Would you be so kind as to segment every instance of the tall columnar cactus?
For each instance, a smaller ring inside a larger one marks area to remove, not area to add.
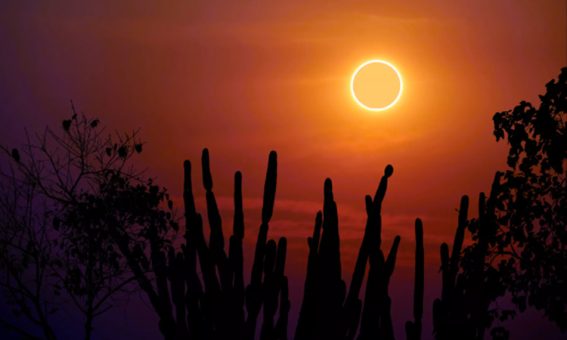
[[[462,277],[458,275],[459,263],[461,256],[461,250],[468,221],[468,209],[469,201],[468,196],[463,196],[461,199],[458,218],[458,223],[453,244],[453,250],[450,256],[449,246],[445,243],[440,246],[441,262],[442,284],[442,291],[441,298],[435,300],[433,306],[434,328],[434,332],[437,339],[452,339],[456,337],[475,338],[467,320],[465,301],[465,289]]]
[[[197,272],[197,240],[202,232],[202,227],[198,228],[199,218],[197,214],[193,195],[191,177],[191,163],[188,161],[184,161],[184,186],[183,191],[185,218],[185,244],[182,248],[183,252],[177,255],[179,258],[177,267],[173,269],[172,276],[181,266],[185,267],[186,290],[187,322],[187,327],[190,339],[199,339],[204,337],[209,334],[206,332],[205,321],[202,316],[194,316],[201,313],[200,302],[203,298],[203,286]],[[179,304],[181,300],[181,295],[179,294],[172,298]],[[180,324],[183,324],[182,319],[178,318]]]
[[[277,154],[270,152],[264,190],[261,224],[258,233],[249,285],[245,289],[243,273],[243,256],[244,220],[242,194],[242,174],[236,171],[234,178],[234,218],[227,256],[220,212],[215,198],[208,150],[204,149],[202,157],[203,185],[206,193],[207,213],[210,230],[209,243],[205,239],[202,216],[197,212],[192,189],[190,161],[184,161],[185,242],[179,252],[163,245],[156,235],[149,235],[151,260],[155,275],[155,286],[141,274],[142,268],[136,263],[131,264],[159,317],[160,328],[166,339],[256,339],[258,329],[262,340],[287,340],[289,303],[288,281],[285,275],[287,240],[281,237],[278,242],[268,239],[269,223],[273,214],[277,175]],[[312,237],[308,238],[309,253],[304,298],[295,335],[295,339],[353,339],[358,335],[358,339],[394,339],[391,312],[391,300],[388,290],[401,238],[396,236],[386,257],[382,249],[382,205],[393,168],[387,165],[374,197],[365,196],[367,219],[365,231],[356,261],[348,294],[342,277],[338,213],[330,178],[325,181],[323,211],[317,213]],[[414,298],[414,320],[406,324],[408,339],[419,339],[421,334],[421,322],[423,310],[423,233],[420,219],[416,223],[416,258]],[[359,298],[367,263],[369,267],[364,302]],[[449,256],[447,248],[444,254],[447,282],[451,281]],[[258,316],[263,310],[262,325],[257,325]],[[462,236],[459,232],[455,244],[462,244]],[[123,252],[131,251],[126,244],[122,243]]]
[[[319,211],[316,215],[314,228],[312,237],[307,238],[309,250],[308,256],[306,277],[304,287],[304,297],[301,307],[295,334],[295,339],[315,339],[315,331],[314,327],[317,310],[317,290],[319,286],[318,275],[317,269],[318,271],[319,244],[322,225],[322,213]]]
[[[261,225],[259,229],[251,275],[250,283],[246,289],[246,304],[248,317],[246,321],[245,335],[245,339],[254,339],[254,335],[256,331],[256,323],[258,315],[262,306],[263,298],[268,294],[263,291],[265,288],[266,279],[272,280],[272,270],[273,265],[271,257],[276,248],[273,240],[268,247],[267,237],[269,226],[269,222],[272,216],[275,199],[277,172],[277,154],[272,151],[269,156],[269,160],[264,189]],[[274,321],[267,318],[265,313],[262,337],[264,339],[268,339],[271,333],[265,330],[270,330],[273,326],[269,325]],[[281,283],[271,285],[270,289],[275,290],[281,287]],[[280,247],[286,247],[285,241],[280,243]],[[277,251],[285,253],[285,249],[277,249]],[[281,276],[278,280],[284,280]]]
[[[318,277],[319,285],[317,291],[316,303],[318,308],[315,321],[315,332],[323,339],[332,339],[337,333],[337,328],[345,292],[345,284],[341,277],[340,248],[339,229],[337,208],[332,189],[332,183],[330,179],[325,179],[324,192],[323,217],[322,232],[319,247],[318,270]]]
[[[495,210],[495,198],[498,192],[499,174],[497,173],[494,180],[490,198],[488,200],[482,192],[479,197],[479,218],[470,220],[467,219],[469,201],[467,196],[462,197],[459,211],[458,224],[453,245],[453,249],[449,257],[449,246],[445,242],[441,246],[442,298],[434,300],[433,308],[434,328],[435,337],[440,340],[451,339],[483,339],[486,328],[490,326],[489,305],[495,297],[503,294],[496,281],[497,279],[486,265],[489,244],[494,237],[497,229]],[[471,230],[477,230],[477,241],[463,251],[462,247],[467,226]]]
[[[232,288],[230,296],[232,308],[232,317],[237,326],[236,335],[237,338],[243,336],[245,316],[245,292],[244,288],[243,259],[244,220],[242,192],[242,175],[238,170],[234,177],[234,206],[233,233],[230,238],[229,253],[229,260],[233,273],[232,279],[230,283]]]
[[[423,312],[424,281],[424,256],[423,233],[423,225],[421,219],[416,219],[415,224],[415,237],[416,241],[415,258],[414,300],[413,311],[414,321],[408,321],[406,324],[406,336],[408,340],[417,340],[421,339],[422,322]]]
[[[352,339],[359,333],[358,339],[394,339],[390,308],[391,302],[388,292],[389,282],[395,267],[396,256],[401,237],[396,236],[387,257],[383,256],[381,232],[382,227],[381,212],[382,203],[386,193],[389,178],[393,173],[393,168],[389,164],[386,168],[374,197],[366,196],[365,200],[367,216],[366,227],[355,265],[348,294],[345,294],[345,286],[341,276],[341,269],[339,248],[338,215],[332,192],[332,182],[327,178],[324,187],[324,213],[318,212],[312,237],[308,238],[309,251],[304,295],[295,336],[295,340],[310,339]],[[416,334],[419,334],[423,304],[423,247],[422,234],[417,234],[416,258],[418,278],[415,300]],[[370,266],[364,301],[364,306],[359,296],[368,262]],[[420,220],[415,232],[421,231]]]
[[[359,339],[372,339],[378,337],[385,339],[394,339],[391,315],[391,301],[388,291],[389,281],[394,270],[397,252],[400,239],[397,235],[386,260],[384,254],[381,248],[382,240],[381,236],[382,224],[381,211],[382,207],[382,203],[386,193],[388,183],[388,179],[393,173],[393,167],[388,165],[385,170],[373,200],[366,199],[369,224],[371,228],[367,251],[370,267],[361,319]]]
[[[324,197],[323,212],[318,212],[312,237],[308,238],[309,254],[305,286],[304,299],[301,309],[295,336],[296,339],[340,339],[340,325],[342,310],[342,306],[345,294],[345,284],[341,277],[340,246],[337,206],[334,200],[331,179],[326,179],[324,185]]]
[[[262,306],[264,310],[260,339],[278,340],[287,338],[287,327],[289,308],[288,283],[285,274],[285,263],[287,243],[285,238],[280,238],[278,244],[273,240],[268,240],[269,222],[273,213],[277,174],[277,156],[275,152],[270,153],[264,191],[264,202],[262,212],[262,222],[259,232],[250,285],[244,289],[243,264],[244,219],[242,196],[242,175],[237,171],[234,178],[234,217],[232,234],[229,240],[228,257],[225,247],[221,216],[215,198],[208,150],[204,149],[202,156],[203,185],[206,192],[207,212],[210,231],[209,243],[205,239],[202,216],[196,210],[191,178],[191,161],[184,161],[184,179],[185,241],[178,253],[157,236],[155,228],[150,228],[148,238],[150,259],[155,277],[155,284],[143,272],[143,259],[137,262],[132,254],[136,251],[143,256],[143,250],[131,249],[127,239],[116,236],[120,248],[127,258],[132,260],[129,264],[142,288],[146,292],[159,319],[160,330],[166,339],[256,339],[256,321]]]

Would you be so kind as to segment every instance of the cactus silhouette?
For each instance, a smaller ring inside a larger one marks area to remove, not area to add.
[[[184,243],[178,252],[172,246],[164,247],[164,240],[157,235],[156,228],[150,229],[147,239],[150,245],[149,254],[155,277],[153,281],[145,275],[127,240],[118,238],[121,250],[129,260],[129,264],[141,288],[147,295],[159,319],[159,328],[165,339],[256,339],[257,320],[262,307],[263,313],[260,338],[268,340],[287,339],[289,304],[288,283],[285,271],[287,240],[282,237],[277,241],[268,239],[269,222],[273,214],[277,177],[277,153],[270,152],[264,191],[261,225],[258,234],[250,284],[245,288],[243,270],[243,242],[245,231],[242,192],[242,173],[236,172],[234,178],[234,215],[232,233],[229,239],[227,255],[221,217],[213,190],[213,180],[208,149],[204,149],[201,158],[203,185],[206,193],[207,213],[210,231],[209,242],[205,240],[202,217],[196,210],[191,177],[193,168],[190,161],[184,161],[184,182],[183,193],[185,216],[185,227]]]
[[[220,214],[215,197],[209,154],[205,148],[201,160],[210,232],[208,243],[205,239],[202,216],[196,211],[191,178],[192,167],[188,160],[184,164],[185,241],[179,252],[164,245],[157,233],[157,227],[148,229],[149,253],[154,275],[153,279],[145,276],[143,265],[137,262],[128,241],[117,237],[118,243],[141,287],[146,292],[159,320],[159,328],[166,339],[287,339],[290,304],[287,279],[285,272],[287,240],[283,237],[276,241],[268,238],[269,225],[274,209],[277,178],[277,154],[270,152],[264,187],[263,203],[249,284],[245,286],[243,268],[243,242],[245,231],[243,207],[242,174],[237,171],[234,176],[234,213],[232,233],[229,239],[227,252]],[[309,249],[303,299],[294,336],[296,340],[311,339],[394,339],[389,285],[395,266],[401,236],[395,237],[387,254],[382,248],[382,205],[394,168],[388,164],[373,197],[366,195],[365,204],[367,217],[365,230],[357,256],[348,290],[342,276],[338,211],[331,179],[325,179],[323,209],[316,214],[313,233],[307,240]],[[487,250],[495,236],[497,227],[495,208],[500,173],[496,175],[489,199],[482,193],[479,199],[479,218],[468,220],[469,199],[465,195],[461,200],[457,227],[451,251],[446,243],[441,245],[442,293],[433,305],[434,334],[437,339],[481,339],[491,324],[490,302],[504,293],[498,281],[498,274],[485,266]],[[423,225],[420,219],[415,220],[415,277],[413,297],[413,320],[407,321],[405,327],[407,339],[421,339],[422,328],[424,285],[424,256]],[[478,231],[473,244],[463,249],[466,229]],[[492,334],[506,339],[505,329],[494,329]],[[367,267],[368,275],[363,299],[361,293]]]
[[[381,236],[382,224],[381,211],[388,184],[388,179],[393,173],[393,166],[387,165],[374,197],[365,196],[367,219],[364,235],[356,260],[348,293],[344,282],[341,277],[340,246],[337,206],[333,198],[332,183],[330,179],[326,180],[324,186],[324,199],[323,212],[317,212],[313,234],[307,241],[309,249],[303,301],[301,307],[295,336],[295,340],[312,339],[354,339],[358,335],[358,339],[394,339],[391,312],[391,299],[388,292],[389,283],[395,267],[396,257],[401,237],[396,236],[386,259],[381,248]],[[421,334],[421,320],[423,308],[423,288],[424,284],[423,273],[423,234],[421,221],[417,219],[416,224],[416,285],[414,295],[414,320],[408,328],[412,339],[418,339]],[[369,267],[364,303],[359,299],[367,263]]]
[[[489,313],[489,305],[495,298],[504,294],[504,289],[498,283],[499,277],[492,268],[485,266],[489,243],[493,240],[497,227],[495,211],[496,197],[501,174],[497,173],[494,180],[490,196],[487,200],[484,193],[480,193],[478,207],[479,215],[477,219],[468,220],[469,197],[465,196],[461,197],[457,227],[453,244],[451,255],[449,255],[449,246],[445,243],[441,244],[440,253],[441,257],[442,289],[441,298],[435,300],[433,306],[434,335],[438,339],[482,339],[487,328],[490,327],[492,318]],[[478,230],[478,237],[472,245],[462,250],[465,234],[467,227],[471,230]],[[505,339],[507,335],[502,335]]]
[[[423,233],[423,227],[421,219],[416,219],[415,224],[415,236],[416,240],[415,261],[415,273],[414,296],[414,302],[413,311],[414,321],[408,321],[406,324],[406,336],[408,340],[417,340],[421,339],[421,335],[423,311],[424,278],[424,256]]]
[[[453,247],[451,255],[449,255],[449,247],[445,242],[440,247],[442,282],[442,289],[441,298],[435,300],[433,306],[434,328],[434,332],[437,339],[450,339],[463,337],[469,339],[474,339],[473,333],[467,320],[466,304],[465,297],[465,283],[462,276],[458,276],[459,264],[461,257],[461,249],[463,244],[465,232],[468,222],[468,213],[469,199],[467,195],[461,198],[458,219],[458,223],[453,243]]]

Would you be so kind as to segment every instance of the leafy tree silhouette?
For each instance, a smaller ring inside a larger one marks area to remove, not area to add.
[[[495,113],[494,118],[494,134],[497,140],[506,138],[510,146],[507,163],[510,168],[501,175],[496,199],[499,229],[490,250],[492,254],[501,256],[501,261],[497,265],[503,284],[513,295],[513,300],[522,312],[528,305],[544,311],[546,316],[563,330],[567,330],[567,293],[565,289],[567,282],[567,86],[567,68],[563,68],[557,80],[551,80],[546,86],[546,94],[539,96],[540,101],[539,108],[523,101],[512,110]]]
[[[527,102],[523,101],[512,110],[496,113],[493,118],[494,122],[494,134],[497,140],[506,138],[510,147],[507,161],[509,169],[499,175],[496,210],[498,227],[498,231],[490,244],[489,255],[499,258],[499,262],[493,261],[489,263],[498,270],[503,284],[512,294],[515,303],[522,312],[528,305],[544,311],[547,317],[565,331],[567,327],[567,293],[565,289],[567,282],[567,81],[567,68],[563,68],[557,78],[546,84],[546,93],[539,96],[540,103],[538,108]],[[479,231],[475,230],[474,234],[478,235]]]
[[[461,201],[458,225],[451,255],[447,243],[441,246],[442,295],[433,305],[435,335],[437,339],[481,339],[496,319],[503,321],[516,315],[516,310],[502,310],[494,307],[490,304],[509,292],[520,313],[530,306],[540,310],[564,332],[567,327],[567,317],[565,285],[567,281],[567,186],[565,172],[567,164],[567,68],[563,68],[557,80],[550,81],[546,86],[548,92],[541,96],[539,109],[524,101],[512,110],[499,112],[494,115],[494,131],[497,141],[506,137],[510,146],[507,171],[496,173],[489,196],[480,195],[478,208],[479,217],[468,220],[468,197],[464,196]],[[501,326],[490,330],[494,339],[507,339],[510,333]],[[473,243],[462,249],[466,229],[471,233]]]
[[[107,135],[96,119],[92,120],[76,113],[74,107],[72,118],[63,121],[61,130],[46,129],[43,134],[27,135],[28,142],[22,150],[2,148],[8,159],[1,172],[0,223],[0,288],[15,315],[24,317],[29,323],[16,323],[3,320],[1,324],[10,331],[25,337],[35,337],[38,330],[46,339],[55,339],[56,335],[50,323],[50,316],[59,310],[74,306],[84,317],[84,338],[89,339],[92,334],[94,319],[112,307],[114,295],[134,289],[133,278],[108,231],[116,227],[104,218],[118,211],[105,200],[109,188],[114,188],[119,181],[139,181],[139,176],[130,165],[130,158],[141,151],[141,144],[137,140],[137,131],[130,134]],[[163,200],[156,191],[149,198]],[[135,189],[147,188],[147,184],[141,183]]]

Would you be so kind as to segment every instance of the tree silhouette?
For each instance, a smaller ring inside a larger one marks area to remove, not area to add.
[[[521,313],[530,305],[540,310],[563,331],[567,328],[567,296],[565,289],[567,278],[567,185],[565,173],[567,162],[567,68],[563,68],[557,80],[550,81],[546,86],[547,92],[539,98],[541,102],[538,108],[524,101],[511,110],[496,113],[493,118],[496,141],[506,138],[510,146],[507,162],[510,169],[496,173],[488,199],[482,192],[479,199],[479,217],[467,220],[468,198],[463,196],[459,213],[459,220],[451,255],[446,244],[441,245],[441,253],[443,280],[442,298],[436,300],[433,307],[435,336],[439,339],[481,339],[496,319],[503,321],[516,315],[516,310],[502,310],[490,304],[508,292]],[[505,339],[510,335],[503,327],[497,327],[491,330],[492,338]],[[464,235],[467,228],[471,232],[473,243],[462,249]]]
[[[528,305],[544,311],[546,316],[563,330],[567,330],[567,294],[565,287],[567,280],[567,74],[567,68],[563,68],[557,80],[552,80],[546,84],[546,94],[539,96],[540,103],[538,108],[527,102],[523,101],[512,110],[495,113],[494,118],[494,134],[497,140],[506,138],[510,147],[507,161],[509,168],[500,177],[496,206],[499,229],[490,250],[491,254],[500,256],[500,262],[494,265],[499,270],[506,288],[512,293],[515,304],[523,311]]]
[[[135,181],[139,176],[129,164],[130,157],[141,151],[141,144],[137,142],[137,132],[109,136],[97,121],[76,114],[73,107],[72,118],[63,121],[61,130],[46,129],[43,134],[27,135],[28,141],[22,150],[2,148],[7,158],[6,166],[2,168],[0,208],[0,286],[15,315],[24,317],[29,322],[23,326],[5,320],[1,323],[12,332],[25,336],[35,336],[38,329],[48,340],[57,337],[50,323],[50,315],[61,309],[67,309],[73,306],[84,316],[84,335],[87,340],[91,337],[94,319],[112,307],[112,297],[133,287],[131,283],[133,278],[110,236],[109,229],[116,227],[107,223],[104,217],[117,211],[103,197],[108,188],[114,186],[117,179]]]
[[[32,338],[40,334],[46,339],[55,339],[55,333],[50,322],[50,316],[55,313],[59,303],[50,298],[50,290],[47,286],[52,284],[48,270],[51,266],[48,262],[52,257],[51,241],[48,233],[51,223],[49,218],[41,214],[36,214],[34,210],[37,203],[37,192],[10,176],[2,178],[0,191],[3,193],[0,197],[0,288],[6,305],[18,322],[8,319],[0,319],[0,328],[4,329],[7,334],[16,334],[23,338]],[[8,308],[3,311],[7,312]]]

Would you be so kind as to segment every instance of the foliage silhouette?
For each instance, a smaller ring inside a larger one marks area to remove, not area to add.
[[[567,280],[567,115],[567,68],[563,68],[557,78],[546,84],[546,93],[539,96],[540,103],[538,108],[524,101],[511,110],[496,113],[493,118],[494,122],[494,134],[498,140],[506,138],[510,147],[507,161],[509,169],[499,175],[498,187],[495,199],[498,229],[489,246],[489,256],[498,257],[499,262],[493,261],[489,264],[499,271],[503,286],[512,294],[514,302],[522,312],[528,305],[544,311],[546,316],[563,330],[567,330],[567,294],[565,288]]]
[[[84,336],[88,340],[92,333],[94,319],[112,307],[114,295],[128,291],[131,287],[132,277],[109,236],[108,229],[114,227],[102,219],[102,212],[109,211],[104,198],[106,189],[118,178],[131,181],[140,178],[128,162],[141,145],[137,140],[137,132],[112,136],[106,134],[104,129],[98,126],[99,122],[76,114],[74,107],[71,119],[64,120],[60,131],[47,128],[43,134],[27,135],[27,143],[22,150],[2,148],[7,161],[1,172],[0,223],[0,288],[13,313],[26,319],[27,323],[13,323],[3,319],[2,325],[11,331],[25,337],[33,337],[40,333],[46,339],[54,339],[56,335],[49,318],[60,309],[69,309],[66,298],[84,318]]]
[[[441,245],[442,296],[433,305],[435,336],[439,339],[481,339],[496,319],[503,321],[516,315],[516,311],[491,307],[491,303],[508,293],[521,313],[530,305],[540,310],[564,332],[567,327],[567,314],[565,286],[567,279],[567,195],[567,185],[565,171],[567,157],[567,68],[563,68],[557,80],[549,81],[545,95],[540,96],[541,103],[538,109],[523,101],[512,110],[499,112],[494,115],[494,131],[497,141],[506,137],[510,146],[507,162],[510,169],[504,172],[497,172],[488,199],[482,192],[479,199],[479,218],[467,220],[468,198],[463,196],[459,213],[459,220],[451,257],[447,244]],[[509,338],[509,332],[500,326],[491,330],[492,338],[503,339]],[[464,235],[467,228],[472,236],[473,243],[462,249]]]

